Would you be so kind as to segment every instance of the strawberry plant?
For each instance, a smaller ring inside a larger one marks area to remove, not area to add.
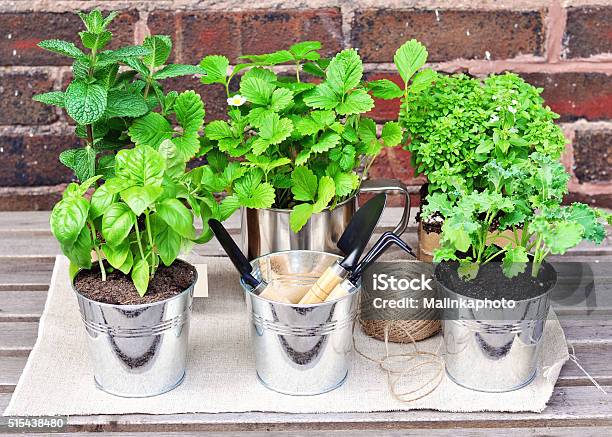
[[[227,216],[240,207],[292,209],[290,222],[293,232],[299,231],[313,214],[323,211],[354,195],[382,147],[393,147],[401,142],[402,132],[398,122],[386,122],[379,136],[374,121],[362,115],[373,108],[374,102],[368,92],[371,88],[363,80],[363,64],[356,50],[348,49],[339,53],[330,60],[322,59],[318,51],[322,45],[315,41],[305,41],[274,53],[243,56],[241,63],[230,69],[227,57],[215,55],[205,57],[199,66],[207,72],[201,79],[204,84],[217,84],[224,87],[228,104],[228,120],[211,121],[205,128],[208,165],[202,171],[208,184],[227,191],[228,195],[220,205],[220,216]],[[273,67],[289,63],[290,74],[278,74]],[[402,59],[406,65],[413,63],[414,53],[405,52]],[[319,79],[320,83],[305,81],[306,77]],[[237,86],[238,93],[233,92],[233,86]]]
[[[66,150],[60,154],[60,161],[73,170],[78,180],[85,181],[97,175],[112,177],[116,151],[129,146],[135,140],[142,143],[144,130],[157,145],[164,139],[175,137],[180,154],[193,157],[199,148],[194,133],[200,126],[204,115],[202,104],[201,114],[187,113],[194,105],[198,105],[197,98],[190,94],[179,96],[174,92],[164,95],[160,80],[185,75],[201,74],[202,70],[197,66],[174,64],[165,65],[172,49],[172,41],[168,36],[158,35],[146,37],[142,45],[120,47],[114,50],[104,50],[113,38],[108,26],[118,14],[114,12],[105,17],[98,9],[87,14],[79,13],[86,29],[78,34],[85,51],[71,42],[59,40],[48,40],[38,43],[41,48],[73,58],[72,79],[65,91],[44,93],[34,97],[36,101],[64,108],[69,116],[76,124],[76,135],[84,140],[84,147]],[[175,115],[183,129],[183,135],[178,139],[168,123],[162,124],[159,118],[170,114]],[[142,125],[148,123],[158,131],[155,136]],[[138,124],[129,135],[128,130],[136,119]],[[156,108],[160,110],[160,114],[150,112]]]

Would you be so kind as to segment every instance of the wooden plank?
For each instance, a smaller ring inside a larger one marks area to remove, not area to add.
[[[0,356],[0,393],[9,393],[13,392],[27,360],[27,356]]]
[[[54,261],[54,257],[35,257],[24,259],[8,257],[0,260],[0,290],[47,290],[50,282]],[[32,251],[36,250],[34,242],[30,242]],[[4,243],[0,247],[4,247]]]
[[[36,322],[5,322],[0,324],[0,357],[28,356],[36,341],[38,333],[38,328],[39,324]]]
[[[42,290],[34,291],[22,291],[8,290],[6,291],[0,291],[0,322],[34,322],[38,321],[43,311],[47,296],[47,292]]]

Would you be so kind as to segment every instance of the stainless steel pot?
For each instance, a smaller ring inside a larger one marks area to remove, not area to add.
[[[99,389],[114,395],[126,397],[146,397],[158,395],[172,390],[184,380],[188,346],[189,326],[195,280],[192,285],[180,294],[162,301],[144,305],[115,305],[97,302],[87,298],[75,290],[83,322],[86,328],[89,353],[93,368],[95,384]]]
[[[488,308],[478,311],[466,308],[461,308],[443,311],[443,338],[446,350],[445,361],[447,374],[455,383],[470,389],[487,392],[505,392],[519,389],[529,384],[535,378],[544,330],[550,306],[550,292],[556,281],[556,273],[550,264],[544,264],[548,275],[552,275],[552,285],[548,291],[531,299],[516,300],[514,308]],[[465,301],[467,305],[484,304],[483,300],[467,297],[455,292],[447,286],[439,265],[434,272],[441,298],[453,301]]]
[[[242,248],[250,260],[269,253],[287,250],[313,250],[331,253],[339,253],[336,244],[358,207],[356,195],[337,205],[334,209],[327,209],[320,213],[314,214],[298,233],[294,233],[290,228],[289,220],[291,209],[241,209],[241,240]],[[400,222],[393,231],[400,236],[408,226],[410,210],[410,197],[408,189],[405,184],[397,180],[386,179],[364,181],[358,193],[379,192],[398,192],[405,196],[404,210]]]
[[[247,306],[251,320],[251,334],[256,363],[257,376],[266,387],[282,393],[294,395],[317,395],[337,388],[345,381],[351,364],[353,355],[352,326],[357,314],[359,294],[359,288],[337,300],[314,305],[298,305],[269,301],[252,293],[251,287],[244,284]],[[279,292],[289,295],[301,288],[305,293],[324,271],[340,257],[320,252],[299,250],[282,252],[266,255],[252,261],[255,277],[265,280]]]

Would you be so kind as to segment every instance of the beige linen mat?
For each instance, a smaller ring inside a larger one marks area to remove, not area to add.
[[[7,409],[3,414],[14,416],[41,415],[83,415],[140,413],[157,414],[243,412],[324,413],[400,411],[423,409],[457,412],[490,411],[542,411],[550,397],[562,366],[568,358],[567,346],[563,332],[556,317],[548,320],[544,336],[542,354],[535,380],[525,388],[513,392],[492,394],[467,390],[453,383],[445,375],[439,387],[427,396],[409,403],[398,402],[390,393],[386,376],[378,365],[356,354],[347,380],[340,388],[318,396],[294,397],[270,391],[259,383],[255,373],[254,359],[249,338],[249,325],[243,293],[238,283],[238,275],[226,258],[202,257],[196,262],[208,264],[209,297],[195,300],[190,331],[190,350],[186,377],[182,385],[165,394],[149,398],[133,399],[117,397],[104,393],[95,387],[86,348],[86,340],[76,299],[70,286],[67,258],[57,256],[48,296],[39,327],[38,338]],[[371,355],[382,356],[384,343],[366,336],[356,327],[356,343],[359,349]],[[418,343],[420,350],[435,351],[440,347],[440,336]],[[392,345],[395,352],[410,350],[410,345]],[[418,383],[421,376],[418,372],[411,382]]]

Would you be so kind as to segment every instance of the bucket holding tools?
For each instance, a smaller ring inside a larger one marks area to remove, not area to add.
[[[265,255],[252,261],[253,276],[274,289],[276,294],[296,303],[279,302],[267,299],[255,293],[252,287],[242,281],[245,290],[247,306],[251,321],[251,331],[258,378],[267,387],[278,392],[294,395],[316,395],[330,391],[340,386],[347,377],[353,354],[352,330],[357,314],[360,289],[356,287],[348,294],[336,300],[310,305],[298,304],[300,295],[306,293],[328,267],[341,258],[328,253],[304,250],[292,250]]]

